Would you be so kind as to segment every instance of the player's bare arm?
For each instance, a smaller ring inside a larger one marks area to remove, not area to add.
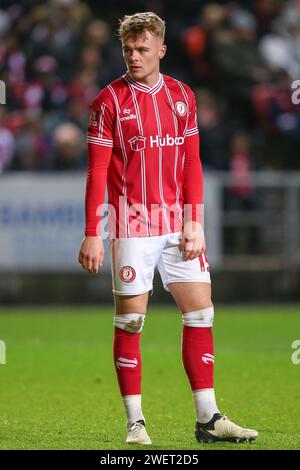
[[[97,237],[90,236],[86,237],[82,243],[80,248],[78,260],[82,267],[89,272],[96,274],[102,266],[104,257],[104,247],[102,239]]]

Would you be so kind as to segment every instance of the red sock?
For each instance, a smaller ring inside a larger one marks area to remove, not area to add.
[[[198,390],[208,388],[213,388],[214,384],[214,353],[212,328],[208,327],[190,327],[183,324],[182,349],[182,357],[185,370],[190,382],[192,390]]]
[[[121,393],[122,396],[129,395],[137,395],[141,394],[141,364],[140,341],[140,337],[141,333],[130,333],[116,327],[115,326],[114,346],[113,350],[114,354],[114,358],[115,368]]]

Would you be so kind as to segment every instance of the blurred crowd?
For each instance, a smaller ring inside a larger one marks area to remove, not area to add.
[[[248,176],[250,170],[289,170],[300,169],[300,106],[292,103],[292,83],[300,78],[300,0],[262,0],[227,2],[211,2],[195,0],[177,1],[147,1],[141,0],[124,2],[112,0],[107,4],[76,0],[60,0],[11,2],[2,0],[0,10],[0,79],[6,83],[6,105],[0,104],[0,173],[16,170],[51,171],[84,169],[87,163],[85,137],[89,103],[102,87],[124,73],[125,69],[116,32],[119,17],[142,10],[154,10],[166,20],[168,53],[162,64],[162,71],[184,81],[194,89],[197,101],[199,126],[201,138],[201,157],[205,169],[226,170],[238,175],[237,182],[231,189],[232,194],[251,199],[252,189]]]

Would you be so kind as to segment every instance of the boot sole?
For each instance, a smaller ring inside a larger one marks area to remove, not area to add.
[[[225,442],[231,442],[235,443],[250,442],[256,439],[256,437],[242,438],[237,437],[227,438],[219,438],[215,436],[206,434],[206,433],[199,431],[195,433],[196,438],[199,443],[204,443]]]

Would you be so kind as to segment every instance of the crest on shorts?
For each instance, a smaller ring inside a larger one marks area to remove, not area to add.
[[[134,269],[130,266],[123,266],[120,270],[120,277],[121,281],[127,283],[131,283],[136,277],[136,273]]]
[[[177,101],[175,104],[176,113],[180,116],[183,117],[187,114],[187,104],[182,101]]]
[[[91,109],[89,119],[89,121],[88,125],[92,127],[98,127],[99,123],[100,114],[100,110],[92,109]]]

